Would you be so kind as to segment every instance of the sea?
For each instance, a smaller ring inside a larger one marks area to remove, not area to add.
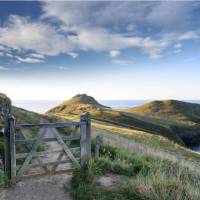
[[[14,106],[15,106],[31,111],[40,113],[44,113],[48,111],[50,109],[58,105],[64,101],[62,100],[13,100],[12,102]],[[153,100],[98,100],[98,102],[106,106],[111,107],[114,109],[119,109],[132,108],[146,103],[151,101]],[[200,145],[190,148],[194,151],[200,153]],[[186,102],[195,103],[200,104],[200,100],[183,100]]]

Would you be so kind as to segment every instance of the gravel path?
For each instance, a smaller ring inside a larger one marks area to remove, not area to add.
[[[0,200],[71,200],[69,193],[67,193],[66,188],[69,188],[70,184],[70,181],[72,176],[69,174],[59,174],[55,175],[49,175],[38,177],[23,179],[19,182],[14,185],[10,188],[0,193]],[[61,149],[60,145],[55,141],[56,142],[50,142],[46,145],[45,150],[52,150],[52,149],[56,150]],[[55,161],[57,158],[59,154],[50,154],[50,157],[49,155],[41,158],[44,163],[46,162]],[[55,136],[51,133],[54,131],[58,131],[57,130],[53,128],[49,128],[44,131],[46,131],[45,138],[51,138]],[[36,168],[34,169],[30,169],[29,172],[35,173],[42,172],[40,168]],[[66,166],[61,166],[61,169],[66,169]],[[41,124],[48,121],[41,120]],[[38,162],[34,160],[33,160],[33,162]]]

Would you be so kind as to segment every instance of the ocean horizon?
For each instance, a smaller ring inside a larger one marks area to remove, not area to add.
[[[46,112],[50,109],[58,105],[64,101],[65,100],[13,100],[12,102],[14,106],[15,106],[31,111],[40,113],[44,113]],[[153,100],[98,100],[98,102],[106,106],[110,107],[114,109],[122,109],[135,107],[149,102]],[[197,103],[200,104],[200,100],[179,100],[182,101],[193,103]]]

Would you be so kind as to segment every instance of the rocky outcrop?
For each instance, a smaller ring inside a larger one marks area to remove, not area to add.
[[[6,116],[11,112],[11,100],[4,94],[0,93],[0,124],[3,124]]]

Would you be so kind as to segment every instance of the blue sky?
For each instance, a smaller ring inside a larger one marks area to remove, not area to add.
[[[66,99],[78,93],[86,93],[100,99],[200,99],[200,65],[200,2],[191,1],[179,2],[154,1],[140,2],[96,2],[34,2],[30,1],[16,2],[4,2],[0,1],[0,91],[5,93],[13,99]]]

